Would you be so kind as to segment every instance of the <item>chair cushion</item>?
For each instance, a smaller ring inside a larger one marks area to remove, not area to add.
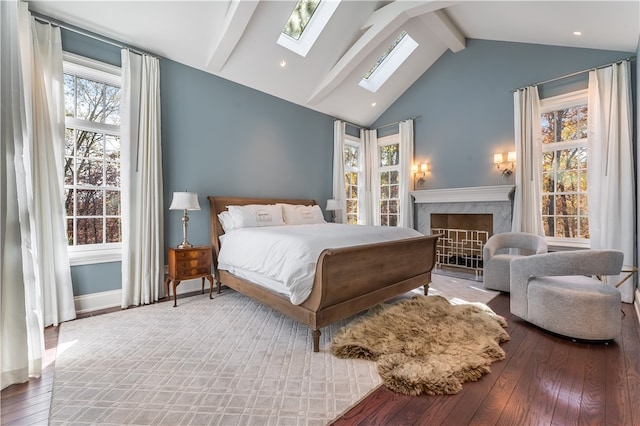
[[[483,263],[484,271],[483,270],[484,287],[488,289],[497,290],[505,292],[510,292],[510,263],[512,259],[520,257],[522,255],[504,254],[497,254],[490,258],[490,260]]]
[[[555,276],[535,278],[529,282],[528,291],[528,321],[550,331],[566,336],[588,340],[606,340],[616,338],[621,331],[621,296],[619,290],[598,280],[584,276]]]

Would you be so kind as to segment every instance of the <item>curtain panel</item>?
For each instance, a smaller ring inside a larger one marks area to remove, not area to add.
[[[47,24],[37,23],[30,15],[26,2],[0,2],[1,104],[0,125],[2,137],[1,151],[2,171],[0,178],[1,186],[0,230],[2,287],[0,300],[2,312],[0,361],[1,365],[1,388],[41,375],[44,353],[44,327],[76,318],[68,257],[63,202],[63,158],[65,146],[64,105],[61,38],[59,29]]]
[[[541,217],[541,170],[542,152],[539,142],[541,135],[540,122],[539,97],[536,85],[517,90],[514,94],[514,124],[516,148],[516,168],[515,172],[516,188],[514,197],[512,227],[512,232],[526,232],[544,236]]]
[[[413,119],[409,119],[399,123],[400,151],[400,162],[399,197],[401,201],[399,222],[398,225],[404,227],[413,228],[414,224],[413,203],[413,199],[410,193],[412,188],[412,178],[411,171],[414,154],[414,134]]]
[[[345,192],[346,183],[345,180],[344,157],[344,144],[346,132],[346,122],[339,120],[334,120],[334,144],[333,167],[333,197],[338,203],[341,209],[335,212],[336,216],[335,221],[337,223],[347,223]]]
[[[615,249],[623,251],[625,264],[634,265],[635,207],[635,193],[632,136],[632,117],[630,71],[629,61],[589,72],[588,102],[589,166],[587,170],[588,176],[589,224],[591,249]],[[623,302],[632,303],[634,299],[635,279],[627,280],[620,288]],[[617,282],[619,277],[612,278],[610,282]]]
[[[374,224],[376,216],[374,207],[377,197],[377,191],[374,191],[374,187],[375,177],[372,172],[373,167],[368,166],[376,164],[377,152],[377,130],[371,130],[361,129],[360,135],[364,152],[364,192],[359,206],[361,223],[364,225],[370,225]]]
[[[163,290],[164,266],[163,182],[162,177],[160,88],[159,59],[146,55],[137,55],[127,49],[122,49],[122,124],[122,179],[124,183],[122,191],[122,232],[123,238],[122,269],[122,308],[153,303],[159,300],[160,294]]]

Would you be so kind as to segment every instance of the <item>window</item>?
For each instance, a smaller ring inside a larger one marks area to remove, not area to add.
[[[303,57],[308,53],[315,42],[318,38],[340,3],[340,0],[323,1],[321,0],[299,0],[294,8],[277,41],[278,44]]]
[[[359,83],[360,86],[374,93],[381,87],[412,53],[418,47],[418,43],[404,31],[403,31],[385,52],[365,75]]]
[[[357,139],[347,137],[345,140],[344,153],[345,189],[346,193],[345,197],[346,203],[346,218],[348,224],[357,224],[361,222],[360,217],[360,211],[359,204],[361,200],[359,196],[364,182],[363,174],[364,170],[363,163],[363,151],[361,142]]]
[[[542,221],[545,235],[551,243],[583,245],[589,245],[589,229],[587,195],[588,142],[587,135],[587,94],[585,90],[566,95],[545,99],[541,103],[542,149],[543,156],[542,175]]]
[[[68,245],[72,264],[92,263],[119,260],[121,244],[121,192],[120,83],[120,73],[119,68],[65,53],[64,66],[65,124],[64,190]]]
[[[398,135],[392,135],[378,140],[378,169],[377,167],[379,198],[379,208],[377,213],[380,218],[380,224],[383,226],[397,226],[399,222],[400,206],[400,185],[399,181],[400,173],[400,147],[398,139]]]

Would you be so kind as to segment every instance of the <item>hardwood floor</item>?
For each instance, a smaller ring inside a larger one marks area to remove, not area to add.
[[[637,317],[632,305],[623,304],[623,329],[621,335],[609,344],[576,342],[549,334],[509,314],[509,296],[501,295],[488,304],[498,313],[507,318],[511,340],[502,345],[507,353],[507,358],[492,365],[492,372],[475,383],[465,383],[458,395],[410,397],[393,393],[383,386],[373,391],[369,396],[332,422],[332,425],[539,425],[603,424],[624,425],[640,425],[640,336]],[[47,365],[41,378],[25,384],[11,386],[1,392],[1,425],[44,425],[48,423],[52,390],[58,332],[57,326],[45,329],[46,359]]]
[[[508,355],[505,360],[492,364],[492,372],[476,382],[464,384],[461,392],[455,395],[410,397],[393,393],[383,386],[377,389],[365,399],[331,423],[336,426],[351,425],[561,425],[585,424],[640,425],[640,337],[637,318],[632,305],[623,304],[623,329],[621,335],[609,344],[576,342],[550,334],[523,321],[509,313],[509,297],[501,294],[488,305],[507,318],[511,340],[502,345]]]

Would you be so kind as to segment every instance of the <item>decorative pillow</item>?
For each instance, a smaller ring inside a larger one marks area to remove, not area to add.
[[[234,218],[233,217],[229,211],[222,211],[218,216],[221,225],[225,233],[229,233],[233,230],[237,229],[234,222]]]
[[[282,208],[278,205],[257,205],[232,206],[227,206],[229,212],[233,218],[233,223],[236,228],[272,226],[284,225],[282,213]]]
[[[285,223],[289,225],[308,224],[325,223],[323,213],[318,205],[311,205],[307,206],[301,205],[281,204]]]

